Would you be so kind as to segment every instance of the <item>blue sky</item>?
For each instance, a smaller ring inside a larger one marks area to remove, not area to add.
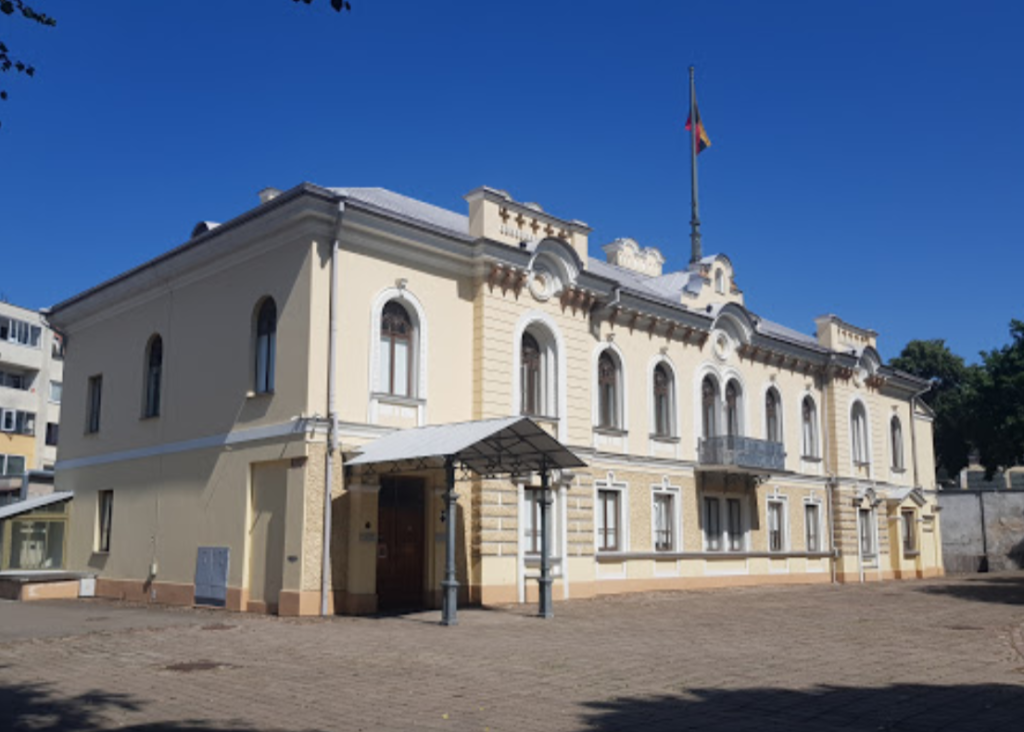
[[[593,227],[592,250],[622,235],[663,250],[669,269],[682,268],[688,257],[687,66],[697,65],[699,106],[714,146],[699,157],[705,252],[728,253],[752,311],[810,333],[815,316],[829,312],[880,332],[880,350],[888,359],[912,338],[943,338],[966,358],[1006,342],[1010,317],[1024,318],[1020,282],[1024,258],[1024,2],[582,2],[523,0],[514,3],[352,0],[354,11],[340,18],[321,0],[308,7],[288,0],[180,0],[172,3],[35,1],[34,6],[59,18],[52,30],[0,15],[0,39],[39,69],[36,78],[0,77],[12,98],[0,105],[0,296],[25,307],[46,307],[183,242],[198,220],[226,220],[252,207],[262,187],[288,188],[304,180],[328,186],[381,186],[458,211],[466,211],[462,195],[481,184],[502,188],[559,216],[584,220]]]

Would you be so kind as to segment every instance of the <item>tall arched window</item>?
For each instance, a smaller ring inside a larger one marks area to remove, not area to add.
[[[709,376],[704,378],[702,385],[702,431],[704,438],[711,438],[716,436],[718,432],[718,405],[719,399],[717,383]]]
[[[772,387],[766,392],[765,401],[766,429],[766,440],[777,443],[783,441],[781,425],[781,401],[777,391]]]
[[[720,269],[715,271],[715,289],[716,293],[725,294],[724,272]]]
[[[802,403],[802,456],[819,458],[818,447],[816,404],[810,396],[805,396]]]
[[[741,436],[741,422],[742,392],[739,386],[735,380],[732,380],[727,383],[725,398],[726,414],[726,432],[729,437]]]
[[[154,335],[147,346],[143,414],[146,418],[159,416],[160,412],[161,398],[162,360],[163,355],[162,338],[158,335]]]
[[[865,407],[861,402],[856,402],[853,406],[851,413],[851,434],[853,459],[856,464],[863,465],[870,463],[870,446]]]
[[[672,375],[668,367],[663,363],[659,363],[654,368],[653,376],[654,433],[658,436],[671,436],[674,432],[673,418],[674,384]]]
[[[413,395],[413,352],[414,328],[407,310],[397,301],[393,300],[384,305],[381,317],[380,348],[380,385],[385,392],[392,395],[408,397]]]
[[[893,416],[891,423],[890,436],[891,445],[892,465],[894,470],[904,470],[903,439],[901,422],[898,416]]]
[[[532,416],[541,416],[543,412],[543,381],[541,348],[535,337],[529,333],[524,333],[521,342],[521,396],[522,414]]]
[[[259,393],[270,393],[274,392],[275,375],[277,311],[273,298],[264,299],[258,311],[256,329],[255,376],[254,392]]]
[[[607,428],[621,428],[619,369],[615,357],[607,350],[601,353],[598,362],[598,392],[599,426]]]

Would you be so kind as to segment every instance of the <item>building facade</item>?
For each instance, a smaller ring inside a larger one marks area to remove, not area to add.
[[[401,471],[345,466],[363,446],[395,430],[526,414],[586,462],[586,468],[557,475],[553,487],[553,558],[555,599],[621,592],[775,582],[854,581],[933,576],[942,572],[930,415],[918,398],[928,383],[884,366],[875,349],[876,333],[828,315],[818,319],[813,337],[779,325],[748,310],[730,258],[707,256],[679,272],[664,273],[661,253],[623,238],[606,245],[605,260],[589,257],[590,228],[486,187],[467,194],[468,217],[380,189],[328,189],[305,184],[283,193],[266,189],[258,207],[223,225],[204,222],[175,250],[54,307],[49,317],[69,338],[67,397],[58,490],[75,492],[68,568],[97,573],[97,594],[178,603],[209,597],[233,609],[308,615],[320,609],[325,495],[331,495],[329,602],[337,613],[439,605],[444,555],[443,474],[413,466]],[[463,600],[487,604],[530,600],[537,592],[540,492],[534,475],[500,479],[460,474],[457,566]],[[336,424],[341,446],[329,459],[330,428]]]
[[[0,505],[21,499],[26,473],[33,471],[52,471],[55,466],[63,382],[63,341],[46,323],[40,313],[0,301]]]

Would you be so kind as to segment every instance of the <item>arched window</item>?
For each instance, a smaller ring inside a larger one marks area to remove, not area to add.
[[[781,424],[781,401],[777,391],[772,387],[766,392],[765,401],[766,429],[766,440],[772,442],[783,442]]]
[[[724,275],[723,271],[720,269],[715,271],[715,289],[716,293],[721,294],[725,294],[725,288]]]
[[[385,304],[381,317],[380,346],[380,385],[385,392],[397,396],[409,397],[413,395],[413,352],[414,328],[407,310],[397,301],[392,300]]]
[[[655,366],[653,376],[654,434],[658,436],[670,436],[674,434],[673,414],[674,394],[674,384],[672,375],[668,367],[663,363]]]
[[[866,412],[864,406],[861,402],[856,402],[853,406],[851,413],[851,434],[853,458],[855,464],[864,465],[870,463],[870,446]]]
[[[535,337],[529,333],[523,333],[521,347],[521,395],[522,415],[539,416],[543,414],[543,384],[541,348]]]
[[[254,392],[259,393],[270,393],[274,392],[276,351],[277,309],[274,300],[268,297],[264,299],[258,311],[256,329],[255,377]]]
[[[903,439],[901,423],[898,416],[892,417],[890,433],[891,443],[892,467],[896,470],[904,470]]]
[[[607,350],[601,353],[598,362],[598,391],[599,426],[607,428],[621,428],[619,369],[615,357]]]
[[[741,436],[741,422],[742,392],[739,386],[735,380],[732,380],[727,384],[725,397],[726,415],[726,432],[729,437]]]
[[[719,397],[717,384],[710,376],[706,376],[703,381],[702,386],[702,431],[704,438],[711,438],[716,436],[718,432],[718,409]]]
[[[802,403],[802,456],[819,458],[818,447],[816,404],[810,396],[805,396]]]
[[[146,418],[159,416],[161,401],[161,386],[163,351],[162,346],[162,338],[158,335],[154,335],[148,343],[146,357],[145,386],[143,414]]]

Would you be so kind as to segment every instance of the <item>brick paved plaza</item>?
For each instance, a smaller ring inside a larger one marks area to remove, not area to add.
[[[523,607],[463,611],[456,629],[437,626],[437,612],[405,617],[292,620],[203,611],[138,608],[102,601],[37,604],[0,603],[0,730],[475,730],[482,732],[533,730],[828,730],[1020,730],[1024,720],[1024,574],[856,586],[777,587],[622,596],[558,604],[553,621],[535,619]]]

